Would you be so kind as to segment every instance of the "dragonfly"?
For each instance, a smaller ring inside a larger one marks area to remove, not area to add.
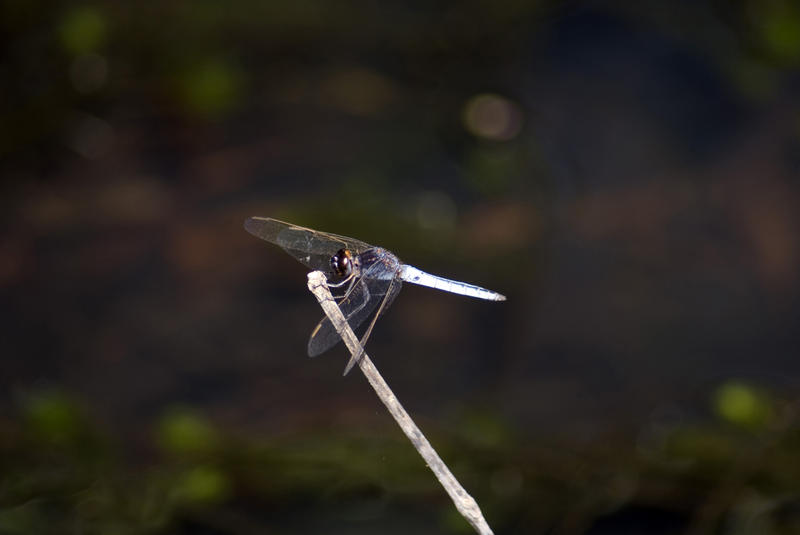
[[[401,262],[397,256],[386,249],[368,244],[356,239],[311,229],[274,219],[262,217],[249,217],[243,227],[252,235],[279,246],[298,261],[313,270],[323,271],[328,279],[328,286],[338,289],[340,294],[336,299],[339,307],[353,331],[361,326],[367,319],[372,318],[361,339],[362,349],[371,334],[377,320],[392,303],[399,293],[403,281],[462,295],[492,301],[506,301],[505,295],[478,286],[433,275]],[[329,319],[325,316],[313,330],[308,343],[308,356],[315,357],[334,347],[342,339]],[[345,376],[360,358],[361,352],[350,359],[344,371]]]

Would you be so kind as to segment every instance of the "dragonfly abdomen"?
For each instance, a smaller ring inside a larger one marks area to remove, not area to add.
[[[404,281],[428,287],[462,295],[488,300],[499,301],[506,301],[505,296],[496,292],[474,285],[464,283],[429,274],[412,266],[403,264],[400,269],[400,278]]]

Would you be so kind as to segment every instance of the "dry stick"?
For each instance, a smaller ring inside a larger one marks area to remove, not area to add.
[[[325,275],[318,270],[308,274],[308,286],[352,355],[361,354],[359,366],[378,396],[450,496],[459,512],[481,535],[492,535],[493,532],[484,518],[477,503],[464,489],[456,479],[402,406],[373,364],[345,319],[327,287]]]

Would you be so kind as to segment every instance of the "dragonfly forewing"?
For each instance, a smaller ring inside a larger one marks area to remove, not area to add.
[[[296,259],[311,269],[320,270],[326,273],[330,271],[330,258],[341,249],[346,249],[356,254],[373,247],[364,242],[350,238],[334,234],[317,231],[270,218],[256,217],[250,217],[245,222],[245,229],[255,236],[279,246]]]

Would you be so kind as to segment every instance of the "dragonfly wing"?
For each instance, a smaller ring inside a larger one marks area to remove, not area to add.
[[[245,221],[245,229],[255,236],[279,246],[296,259],[308,267],[315,270],[330,271],[330,258],[341,249],[347,249],[356,254],[372,248],[369,244],[350,238],[307,228],[270,218],[252,217]]]
[[[338,305],[351,328],[355,331],[373,312],[379,304],[382,296],[372,296],[364,278],[359,278],[349,293]],[[312,333],[308,345],[308,353],[310,357],[318,356],[337,344],[341,339],[327,315],[319,323]]]
[[[384,313],[400,291],[402,285],[400,279],[395,279],[393,285],[390,279],[365,279],[361,278],[358,282],[350,296],[339,304],[342,311],[350,326],[354,331],[364,323],[367,319],[371,318],[382,301],[386,301],[380,312],[380,316]],[[325,316],[320,322],[313,332],[309,340],[308,349],[309,356],[315,357],[335,346],[341,339],[329,319]]]
[[[394,279],[394,283],[392,284],[390,289],[384,298],[385,302],[380,312],[380,317],[385,313],[399,293],[402,287],[402,283],[400,279]]]

